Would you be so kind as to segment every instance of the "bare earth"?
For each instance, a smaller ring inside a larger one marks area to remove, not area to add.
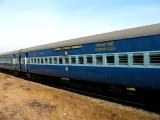
[[[18,78],[8,75],[0,73],[0,120],[160,120],[160,115],[152,113],[147,112],[142,110],[129,107],[120,105],[118,104],[92,98],[81,95],[79,95],[62,90],[54,88],[23,80],[23,79]]]

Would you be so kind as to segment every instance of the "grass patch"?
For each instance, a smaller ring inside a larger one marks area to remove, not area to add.
[[[7,74],[5,74],[3,78],[6,79],[11,78],[11,76]]]

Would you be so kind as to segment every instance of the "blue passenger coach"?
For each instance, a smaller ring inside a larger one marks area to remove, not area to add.
[[[20,53],[20,66],[21,72],[32,74],[37,74],[41,75],[54,76],[63,78],[67,78],[77,80],[88,81],[98,83],[128,87],[147,89],[156,90],[160,90],[160,24],[151,25],[140,27],[117,31],[108,33],[94,35],[60,42],[23,49]]]
[[[18,72],[19,71],[20,73],[20,63],[19,52],[21,51],[18,50],[16,51],[4,53],[0,55],[0,68],[8,69],[9,70],[13,70]]]

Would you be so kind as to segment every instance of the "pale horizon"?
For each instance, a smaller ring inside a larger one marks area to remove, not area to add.
[[[139,1],[137,0],[133,1],[111,0],[91,0],[83,1],[85,0],[77,1],[71,0],[67,1],[63,0],[56,1],[44,0],[34,0],[36,1],[28,0],[13,0],[15,1],[9,0],[7,1],[3,0],[0,3],[0,42],[1,40],[0,49],[0,53],[12,51],[45,44],[76,38],[97,34],[99,34],[113,31],[142,26],[153,24],[160,23],[160,1],[156,0],[148,1],[143,0]]]

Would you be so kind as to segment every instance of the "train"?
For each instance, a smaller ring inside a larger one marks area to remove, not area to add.
[[[133,88],[136,90],[147,90],[160,91],[160,23],[155,24],[121,30],[100,34],[67,40],[62,41],[28,48],[9,52],[0,54],[0,68],[13,71],[17,73],[20,73],[32,75],[32,74],[50,76],[62,78],[67,78],[72,80],[85,82],[85,81],[99,84],[115,86],[120,86],[124,88]]]

